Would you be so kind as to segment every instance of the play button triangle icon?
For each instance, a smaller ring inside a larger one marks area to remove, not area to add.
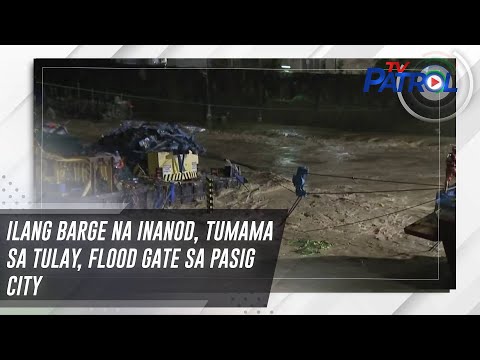
[[[439,81],[433,77],[431,77],[431,87],[433,87],[438,84],[441,82]]]

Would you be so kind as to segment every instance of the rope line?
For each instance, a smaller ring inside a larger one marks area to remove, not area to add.
[[[291,190],[293,189],[288,188],[282,184],[278,183],[276,184],[287,190],[295,194],[295,191]]]
[[[439,187],[438,184],[423,183],[417,182],[412,182],[392,180],[381,179],[377,179],[361,177],[341,175],[330,174],[318,173],[313,173],[309,172],[307,175],[319,176],[324,177],[339,178],[353,180],[367,181],[376,182],[389,183],[409,185],[429,186],[437,188]],[[259,171],[264,170],[273,173],[269,168],[265,167],[260,167],[251,165],[246,163],[242,163],[232,160],[234,162],[240,165],[250,169],[254,171]],[[288,170],[292,169],[296,169],[299,167],[289,167],[286,166],[282,167],[275,167],[278,169]]]
[[[301,202],[302,198],[302,197],[298,196],[294,203],[290,209],[287,214],[287,217],[289,217],[293,212],[300,202]]]
[[[370,181],[374,182],[393,183],[399,184],[416,185],[438,187],[438,184],[431,184],[423,183],[411,182],[399,181],[391,180],[377,179],[358,177],[353,176],[333,175],[329,174],[311,173],[307,174],[309,175],[327,177],[337,178],[341,178],[355,180]]]
[[[438,190],[438,187],[425,188],[403,189],[387,189],[367,191],[356,191],[334,192],[308,192],[307,195],[339,195],[362,194],[381,193],[404,192],[421,191],[434,190]],[[277,181],[276,184],[281,187],[288,191],[295,194],[295,191],[285,186]]]
[[[335,192],[308,192],[307,195],[339,195],[360,194],[380,193],[401,192],[420,191],[433,190],[437,190],[440,188],[436,187],[438,188],[426,188],[404,189],[385,189],[381,190],[363,191],[357,191]]]
[[[424,205],[433,201],[435,201],[435,199],[431,200],[429,200],[416,205],[411,206],[395,211],[381,215],[370,218],[357,221],[349,223],[341,224],[334,226],[329,226],[322,228],[307,230],[303,230],[301,231],[307,233],[310,232],[321,231],[331,229],[348,226],[360,223],[369,221],[388,216],[392,215],[412,209]]]

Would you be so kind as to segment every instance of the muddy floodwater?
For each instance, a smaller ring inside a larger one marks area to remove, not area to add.
[[[445,159],[456,139],[438,135],[442,132],[432,126],[432,135],[377,133],[354,133],[314,127],[255,124],[232,129],[210,130],[197,134],[197,139],[207,150],[207,155],[200,158],[200,168],[206,170],[212,167],[223,167],[225,158],[244,165],[241,172],[249,181],[246,187],[225,190],[215,199],[214,208],[290,208],[296,199],[291,179],[298,166],[307,166],[311,174],[307,178],[306,189],[309,194],[299,204],[286,223],[273,287],[273,291],[347,291],[354,288],[356,279],[386,279],[382,281],[369,281],[366,289],[363,282],[359,290],[411,290],[409,279],[420,279],[415,286],[422,288],[427,283],[435,287],[446,264],[443,246],[432,249],[432,242],[404,234],[404,227],[433,211],[436,188],[444,183]],[[86,134],[89,125],[71,126],[70,132],[81,136]],[[364,178],[392,181],[392,183],[355,179]],[[339,285],[338,278],[347,280],[345,288]],[[400,212],[396,212],[426,202],[428,203]],[[206,204],[198,203],[196,207],[203,208]],[[362,192],[352,194],[345,192]]]
[[[278,291],[291,291],[293,280],[283,287],[284,279],[295,278],[295,284],[304,288],[305,278],[347,278],[436,279],[446,260],[442,246],[430,250],[433,244],[426,240],[404,234],[404,227],[433,211],[436,188],[444,182],[445,158],[455,141],[454,137],[440,137],[438,131],[433,131],[431,136],[366,133],[351,133],[308,127],[259,125],[227,131],[206,131],[197,137],[208,150],[207,158],[202,160],[202,167],[222,166],[222,156],[243,164],[243,174],[249,179],[248,189],[228,190],[215,199],[216,208],[290,208],[296,198],[291,180],[297,166],[307,166],[311,174],[307,178],[306,189],[309,194],[299,204],[286,223],[275,283]],[[390,213],[394,214],[363,222],[359,221]],[[353,179],[362,178],[392,181],[386,182]],[[426,204],[405,211],[396,212],[426,202]],[[401,288],[401,282],[397,281],[394,288]],[[346,192],[364,192],[353,194],[342,194]]]

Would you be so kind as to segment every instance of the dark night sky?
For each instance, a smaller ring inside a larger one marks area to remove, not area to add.
[[[102,60],[88,59],[44,59],[35,61],[35,92],[37,104],[41,101],[42,88],[40,84],[43,70],[45,99],[62,96],[77,99],[95,99],[103,101],[113,101],[115,94],[122,94],[125,99],[132,101],[137,116],[162,121],[161,116],[174,121],[202,122],[205,117],[207,103],[213,104],[212,113],[220,115],[229,111],[232,121],[245,122],[256,121],[260,110],[265,122],[296,124],[312,124],[324,127],[336,127],[347,130],[418,132],[433,133],[435,125],[418,121],[405,111],[398,100],[397,95],[391,92],[375,93],[363,93],[364,72],[337,73],[304,71],[220,69],[233,64],[238,67],[277,69],[288,60],[272,59],[224,60],[210,61],[208,73],[208,80],[204,69],[164,69],[162,65],[150,60],[129,60],[125,63],[109,59]],[[343,68],[365,67],[368,63],[349,60],[341,60]],[[189,60],[184,66],[205,66],[206,60]],[[455,128],[454,120],[442,127],[447,133],[454,134]],[[307,66],[297,59],[291,61],[292,67]],[[87,69],[78,67],[105,67],[109,69]],[[169,67],[182,63],[168,60]],[[51,68],[67,66],[71,68]],[[330,68],[331,64],[322,64]]]

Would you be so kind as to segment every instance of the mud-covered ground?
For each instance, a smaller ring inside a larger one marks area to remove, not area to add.
[[[286,223],[274,285],[274,291],[304,291],[339,290],[338,281],[322,280],[321,284],[304,278],[376,278],[400,279],[393,281],[370,281],[365,290],[380,289],[409,290],[411,285],[402,279],[423,279],[415,287],[422,288],[427,282],[436,288],[439,269],[446,267],[443,246],[429,251],[433,244],[429,241],[404,234],[404,227],[433,211],[436,187],[444,180],[445,157],[456,139],[439,136],[433,128],[431,136],[360,133],[348,133],[312,127],[275,126],[264,123],[222,130],[209,130],[197,135],[197,140],[207,148],[207,156],[200,158],[200,168],[220,167],[224,165],[223,158],[248,165],[241,167],[249,182],[246,188],[225,190],[215,200],[215,208],[290,208],[296,198],[291,180],[297,166],[308,166],[310,173],[409,182],[427,185],[386,183],[315,175],[308,175],[306,189],[311,194],[303,199]],[[97,124],[74,122],[69,124],[70,132],[89,141],[103,130]],[[390,213],[430,201],[429,203],[398,213],[363,222],[358,221]],[[350,194],[313,194],[329,192],[341,193],[353,191],[365,191],[370,193]],[[404,189],[415,189],[415,191],[391,192]],[[353,285],[350,280],[347,290]],[[105,129],[113,125],[103,125]],[[206,204],[196,204],[202,208]]]

